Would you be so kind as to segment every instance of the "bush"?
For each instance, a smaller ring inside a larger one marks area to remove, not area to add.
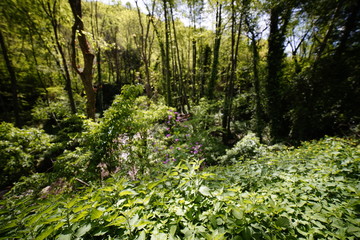
[[[39,165],[44,159],[44,155],[48,149],[52,146],[51,141],[51,137],[40,130],[32,128],[26,129],[20,129],[13,126],[13,124],[7,123],[0,123],[0,173],[1,177],[0,184],[1,187],[9,185],[15,182],[22,176],[26,176],[34,173]]]
[[[222,156],[219,158],[221,163],[230,164],[234,164],[240,161],[242,161],[255,158],[260,157],[265,154],[267,150],[266,146],[261,144],[259,139],[254,133],[250,132],[248,134],[244,136],[241,140],[236,143],[233,148],[226,150],[226,154]]]

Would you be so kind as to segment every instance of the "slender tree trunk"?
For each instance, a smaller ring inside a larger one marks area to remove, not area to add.
[[[97,110],[100,114],[100,116],[103,116],[104,107],[103,104],[103,84],[102,71],[101,64],[102,66],[101,55],[101,49],[98,40],[96,40],[96,47],[97,51],[96,56],[97,69],[98,85],[96,92],[96,100],[98,108]],[[92,26],[93,32],[93,36],[100,36],[99,30],[98,13],[98,1],[96,1],[95,4],[95,25],[96,31],[94,30],[94,26]]]
[[[208,74],[210,70],[211,54],[211,48],[207,45],[205,45],[202,56],[201,76],[200,89],[200,97],[198,98],[201,98],[205,96],[205,89],[206,79],[208,78]]]
[[[4,59],[10,76],[11,85],[12,93],[12,98],[14,113],[15,120],[15,124],[18,128],[22,126],[22,122],[20,118],[20,112],[18,96],[18,88],[16,75],[11,61],[8,54],[8,50],[6,46],[5,42],[1,29],[0,30],[0,44],[3,54]]]
[[[173,106],[172,96],[171,89],[171,79],[170,60],[170,26],[168,14],[167,0],[163,0],[163,6],[165,21],[164,25],[165,29],[165,62],[164,60],[165,66],[164,73],[165,73],[166,93],[167,105],[172,106]]]
[[[194,100],[198,97],[196,96],[197,90],[196,86],[197,74],[197,66],[196,62],[197,56],[197,51],[196,42],[195,38],[193,38],[192,43],[192,86],[193,84],[192,93],[192,99]]]
[[[173,29],[174,40],[176,52],[176,57],[179,73],[179,88],[180,106],[183,112],[185,112],[185,104],[188,108],[189,111],[190,109],[190,105],[188,101],[188,97],[186,91],[186,87],[184,82],[182,60],[181,62],[180,52],[175,25],[175,22],[173,17],[173,13],[172,6],[170,6],[170,11]]]
[[[263,120],[263,110],[261,105],[260,84],[259,72],[258,68],[259,62],[259,53],[258,46],[256,38],[255,30],[254,30],[253,26],[251,26],[248,20],[249,19],[246,19],[246,23],[248,27],[251,37],[251,48],[253,57],[252,59],[252,63],[254,78],[255,101],[255,116],[256,122],[255,131],[257,136],[260,140],[260,142],[262,142]]]
[[[213,60],[210,79],[208,84],[207,95],[208,99],[212,100],[214,98],[214,94],[217,77],[218,73],[219,56],[221,40],[222,29],[221,31],[222,23],[222,4],[219,4],[219,2],[217,2],[216,23],[215,38],[213,54]]]
[[[50,2],[44,3],[46,2],[41,2],[42,7],[44,11],[48,17],[50,21],[52,26],[55,39],[56,50],[60,55],[62,63],[63,74],[62,74],[65,80],[65,89],[68,95],[71,112],[74,114],[76,113],[76,107],[73,95],[71,79],[64,51],[60,42],[58,32],[59,26],[57,14],[58,3],[57,0],[55,0],[51,7]],[[57,64],[61,66],[60,62],[58,61],[57,60]]]
[[[71,43],[72,53],[72,64],[74,69],[80,77],[82,81],[85,91],[87,99],[86,108],[88,117],[94,119],[95,119],[95,113],[96,97],[92,82],[93,78],[93,69],[94,55],[91,50],[88,42],[84,33],[84,25],[82,19],[81,0],[69,0],[69,1],[75,21],[72,28],[72,39]],[[79,68],[76,62],[76,55],[75,42],[76,34],[83,57],[84,65],[83,69]]]
[[[136,0],[135,0],[135,4],[136,4],[139,22],[140,27],[141,31],[140,41],[141,47],[140,45],[141,53],[141,57],[143,62],[145,66],[145,74],[146,80],[145,89],[147,97],[150,98],[152,97],[151,83],[150,80],[151,79],[149,66],[150,58],[148,58],[148,51],[152,51],[148,49],[148,43],[150,26],[150,22],[149,20],[146,26],[146,30],[144,29],[144,25],[142,20],[141,18],[141,14],[140,9],[138,5],[138,1]]]
[[[238,47],[240,40],[242,25],[242,15],[241,13],[237,34],[236,33],[236,14],[234,1],[231,2],[232,14],[231,19],[232,23],[231,30],[231,40],[230,71],[230,75],[227,84],[224,100],[224,109],[222,122],[222,126],[225,132],[223,139],[224,143],[228,142],[231,135],[230,125],[231,121],[231,116],[233,99],[234,91],[234,84],[236,77],[237,60],[238,52]]]

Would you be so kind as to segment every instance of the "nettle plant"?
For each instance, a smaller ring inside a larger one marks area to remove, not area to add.
[[[202,161],[180,161],[174,166],[155,176],[145,176],[133,181],[116,175],[106,180],[102,186],[93,186],[82,191],[52,196],[45,199],[32,199],[28,196],[18,199],[7,199],[0,202],[3,206],[0,210],[0,235],[5,239],[175,239],[204,239],[208,240],[219,239],[251,240],[256,239],[298,239],[302,240],[313,239],[344,239],[355,240],[360,238],[360,219],[359,181],[360,151],[358,141],[346,139],[327,138],[320,141],[305,143],[297,149],[284,149],[258,159],[254,159],[230,166],[201,169]]]

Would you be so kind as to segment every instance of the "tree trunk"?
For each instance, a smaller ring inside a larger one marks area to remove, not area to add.
[[[163,6],[165,21],[164,28],[165,26],[165,50],[164,69],[165,78],[166,90],[166,101],[168,106],[173,106],[171,88],[171,80],[170,61],[170,26],[168,14],[167,0],[163,0]]]
[[[211,100],[214,98],[214,94],[217,77],[218,73],[219,55],[221,40],[221,36],[222,32],[221,28],[222,24],[222,18],[221,14],[222,8],[222,4],[219,4],[219,2],[217,2],[216,23],[216,27],[215,38],[213,54],[213,60],[210,79],[208,84],[207,95],[208,99]]]
[[[151,78],[150,73],[149,65],[150,59],[150,54],[147,53],[152,51],[148,48],[148,43],[150,26],[150,22],[149,20],[146,26],[146,31],[144,28],[143,21],[142,23],[140,9],[138,5],[138,1],[136,0],[135,0],[135,4],[136,4],[139,22],[140,27],[141,31],[140,41],[141,47],[140,45],[141,53],[141,57],[143,62],[145,66],[145,75],[146,79],[145,88],[146,94],[148,98],[151,98],[152,96],[151,84],[150,79]]]
[[[206,79],[208,78],[208,74],[210,69],[211,55],[211,48],[207,45],[206,45],[203,50],[202,58],[201,75],[200,90],[200,94],[199,98],[201,98],[205,96],[205,89]]]
[[[251,37],[250,36],[251,42],[251,48],[253,57],[252,60],[254,79],[255,101],[255,118],[256,122],[255,131],[257,136],[260,140],[261,143],[262,141],[263,119],[263,110],[261,105],[260,84],[258,65],[259,65],[259,52],[254,27],[250,24],[248,20],[246,18],[246,23],[248,27]]]
[[[22,123],[20,117],[20,112],[18,96],[18,88],[16,76],[13,66],[10,59],[8,55],[8,50],[5,43],[1,29],[0,30],[0,45],[2,49],[4,59],[10,76],[12,93],[12,98],[14,113],[15,120],[15,124],[17,127],[21,127]]]
[[[270,133],[274,142],[284,140],[288,134],[288,127],[284,120],[285,111],[282,98],[281,87],[281,80],[283,76],[284,43],[286,30],[291,14],[291,9],[279,5],[271,8],[270,19],[270,32],[268,42],[268,54],[267,58],[268,66],[268,73],[266,89],[268,102],[268,111],[270,122]]]
[[[72,27],[72,38],[71,42],[72,54],[72,63],[73,67],[81,79],[84,87],[87,100],[86,107],[88,118],[95,119],[95,111],[96,97],[92,82],[93,78],[93,69],[94,55],[91,50],[88,42],[84,33],[84,25],[82,19],[81,0],[69,0],[69,4],[70,4],[75,21]],[[76,62],[76,53],[75,42],[76,34],[83,57],[84,65],[83,69],[79,68]]]
[[[231,3],[232,14],[231,19],[232,23],[231,30],[231,44],[230,67],[230,75],[227,84],[224,100],[224,108],[222,122],[222,126],[225,132],[223,136],[223,143],[227,143],[231,136],[231,132],[230,128],[231,118],[232,107],[234,91],[234,85],[236,77],[237,60],[238,52],[238,48],[240,40],[242,25],[242,13],[240,17],[240,21],[237,34],[236,33],[236,17],[235,4],[233,0]]]

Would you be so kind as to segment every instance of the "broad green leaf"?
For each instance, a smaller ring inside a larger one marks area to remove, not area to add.
[[[110,223],[106,226],[118,226],[122,225],[127,222],[126,218],[123,216],[121,216],[115,219]]]
[[[35,240],[42,240],[46,238],[51,234],[54,232],[54,226],[50,226],[44,230],[40,235],[35,238]]]
[[[145,240],[146,238],[146,234],[144,230],[142,231],[141,232],[138,237],[137,240]]]
[[[91,220],[93,220],[97,219],[101,217],[103,213],[104,212],[99,210],[95,208],[91,211],[91,216],[90,214]]]
[[[169,236],[175,236],[175,234],[177,229],[177,225],[172,225],[170,228],[169,234],[171,235]]]
[[[84,235],[89,231],[90,231],[91,227],[92,227],[91,224],[88,224],[84,225],[78,229],[75,235],[78,237],[80,237]]]
[[[234,207],[232,207],[232,213],[234,216],[236,218],[240,220],[244,218],[244,213],[241,209]]]
[[[351,225],[347,228],[347,232],[355,236],[360,238],[360,227],[354,226],[355,225]]]
[[[147,186],[149,190],[151,190],[156,186],[165,181],[167,180],[165,179],[160,180],[155,182],[150,182],[152,183],[148,184],[148,186]]]
[[[130,189],[126,189],[122,191],[119,193],[119,195],[120,197],[128,195],[133,195],[137,194],[134,190]]]
[[[74,223],[79,221],[86,217],[88,215],[88,211],[84,211],[80,213],[75,217],[76,218],[70,220],[70,222]]]
[[[64,217],[62,216],[58,216],[60,217],[54,217],[46,219],[44,222],[41,223],[46,224],[58,221],[64,219]]]
[[[114,188],[110,186],[107,187],[99,189],[101,190],[100,191],[110,192],[114,191]]]
[[[281,216],[283,217],[279,217],[276,221],[275,224],[279,227],[286,228],[290,228],[291,224],[290,226],[290,222],[288,218]]]
[[[207,196],[211,196],[210,189],[206,186],[202,185],[201,187],[200,185],[199,191],[202,195]]]
[[[57,236],[56,240],[71,240],[72,238],[72,234],[70,233],[68,234],[61,234]]]

